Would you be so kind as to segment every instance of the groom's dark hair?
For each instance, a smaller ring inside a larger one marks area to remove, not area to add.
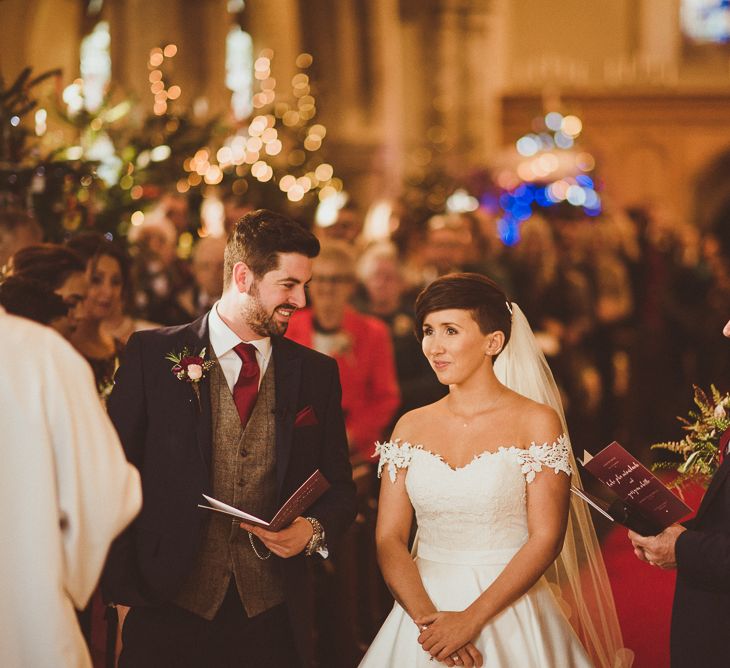
[[[310,258],[316,257],[321,249],[318,239],[302,225],[287,217],[266,209],[259,209],[243,216],[235,225],[228,240],[224,255],[224,287],[229,286],[234,265],[240,262],[246,263],[256,277],[260,277],[279,266],[279,253],[298,253]]]
[[[496,331],[503,331],[505,338],[505,347],[509,340],[511,332],[511,306],[508,307],[508,299],[503,290],[493,281],[487,277],[476,273],[452,273],[436,279],[417,296],[415,308],[415,334],[420,342],[423,338],[423,322],[430,313],[451,309],[468,310],[484,335]]]

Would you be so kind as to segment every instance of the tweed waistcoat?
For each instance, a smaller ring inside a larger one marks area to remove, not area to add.
[[[212,423],[212,457],[213,497],[265,520],[271,519],[276,509],[275,396],[274,363],[272,358],[262,381],[255,406],[246,426],[242,429],[238,412],[220,366],[216,365],[210,370]],[[246,613],[250,618],[284,602],[283,586],[276,556],[263,561],[256,556],[247,533],[239,527],[239,522],[227,516],[210,512],[195,567],[176,598],[176,604],[207,619],[214,617],[224,599],[232,575]],[[254,537],[256,548],[263,557],[269,551]]]

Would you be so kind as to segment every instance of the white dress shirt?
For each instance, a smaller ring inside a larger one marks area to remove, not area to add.
[[[242,341],[238,335],[234,333],[222,319],[217,311],[218,301],[209,312],[208,320],[210,344],[217,358],[231,393],[242,368],[242,361],[234,349]],[[259,388],[268,366],[272,351],[271,338],[269,337],[244,342],[254,346],[256,350],[256,358],[260,369],[259,380]]]

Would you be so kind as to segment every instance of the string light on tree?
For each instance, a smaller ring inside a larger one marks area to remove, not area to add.
[[[172,59],[177,53],[178,49],[175,44],[169,44],[164,47],[156,47],[151,50],[148,60],[150,91],[154,98],[153,113],[158,116],[162,116],[166,114],[168,110],[168,100],[175,100],[179,98],[182,92],[180,85],[173,85],[168,88],[165,83],[163,73],[161,69],[165,59]]]
[[[221,183],[236,194],[262,192],[263,184],[273,183],[279,187],[264,190],[267,206],[275,207],[279,204],[273,198],[285,196],[284,203],[294,203],[298,206],[316,206],[318,201],[342,191],[342,182],[334,176],[334,168],[319,157],[327,131],[322,123],[310,123],[316,114],[316,103],[309,75],[304,71],[297,72],[291,79],[291,96],[283,100],[277,89],[277,81],[272,75],[273,50],[265,48],[252,63],[252,78],[256,89],[251,96],[251,112],[247,119],[242,119],[240,129],[225,139],[218,148],[203,147],[182,163],[189,177],[179,183],[177,187],[195,187],[203,182],[208,185]],[[313,61],[310,54],[303,53],[296,58],[296,65],[302,70],[309,68]]]

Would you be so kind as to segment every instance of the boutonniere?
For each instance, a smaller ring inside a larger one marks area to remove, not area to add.
[[[206,373],[217,363],[213,360],[206,360],[205,357],[207,349],[203,348],[199,353],[196,353],[185,346],[180,353],[174,352],[169,353],[164,357],[175,364],[171,367],[171,372],[180,380],[190,383],[195,393],[200,408],[200,391],[198,385],[200,381],[206,377]]]

